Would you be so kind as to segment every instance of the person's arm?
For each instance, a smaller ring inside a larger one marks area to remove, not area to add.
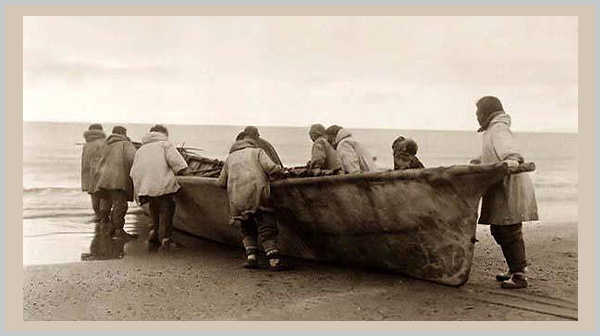
[[[125,141],[124,148],[124,161],[127,168],[128,173],[130,172],[131,168],[132,167],[136,152],[137,151],[134,145],[129,141]]]
[[[226,160],[225,162],[218,179],[217,182],[217,184],[222,188],[227,188],[228,172],[228,164]]]
[[[353,147],[350,145],[342,142],[338,146],[338,151],[340,155],[340,159],[342,160],[342,164],[343,168],[346,172],[350,174],[357,173],[361,172],[358,155],[356,153]]]
[[[326,149],[324,145],[321,141],[316,141],[313,145],[311,153],[311,159],[309,169],[318,168],[320,168],[324,166],[326,159]]]
[[[85,146],[84,147],[82,152],[81,163],[81,180],[82,188],[83,190],[84,177],[87,171],[88,179],[92,177],[90,176],[89,176],[91,172],[90,171],[89,159],[87,157],[87,152]]]
[[[497,156],[500,161],[515,161],[518,163],[523,163],[524,159],[520,153],[514,141],[512,133],[508,127],[504,125],[499,125],[494,127],[492,131],[491,138],[491,142],[495,152]]]
[[[273,162],[269,157],[265,151],[261,149],[259,149],[258,156],[259,163],[264,171],[270,176],[273,175],[278,174],[282,174],[284,173],[284,169],[279,165]]]
[[[259,138],[259,148],[263,149],[265,152],[274,163],[282,167],[283,167],[283,165],[279,157],[277,152],[273,146],[266,140],[261,138]]]

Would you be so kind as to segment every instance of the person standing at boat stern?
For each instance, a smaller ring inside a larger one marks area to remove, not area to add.
[[[539,220],[537,206],[532,181],[527,173],[508,175],[503,181],[493,186],[484,194],[479,222],[481,224],[489,224],[492,235],[501,248],[509,269],[508,273],[496,275],[496,279],[502,282],[500,287],[510,289],[527,287],[528,283],[526,275],[527,265],[524,241],[522,231],[522,222]],[[477,119],[480,125],[478,132],[483,132],[483,143],[481,159],[481,164],[491,164],[501,162],[505,162],[512,166],[516,166],[524,161],[515,143],[510,128],[512,119],[505,112],[499,99],[492,96],[485,96],[476,103],[476,111]]]
[[[101,219],[100,212],[100,203],[101,199],[99,194],[92,192],[92,188],[95,183],[93,179],[94,179],[105,145],[106,136],[101,125],[99,124],[91,124],[83,135],[86,142],[83,147],[81,165],[81,181],[82,191],[90,193],[92,207],[95,214],[95,221],[99,223]]]
[[[243,138],[247,137],[253,140],[257,147],[263,149],[270,159],[276,164],[282,167],[284,167],[275,149],[271,144],[271,143],[264,139],[260,137],[260,134],[257,127],[253,126],[247,126],[241,134],[238,134],[238,138]]]
[[[314,169],[318,168],[322,169],[333,170],[333,171],[342,169],[342,163],[337,152],[328,141],[326,135],[326,130],[324,126],[320,124],[313,124],[309,131],[309,136],[313,142],[313,145],[311,151],[311,158],[308,164],[308,169]]]
[[[140,205],[148,203],[153,225],[149,235],[149,243],[155,246],[161,245],[166,248],[172,245],[171,241],[173,217],[175,210],[175,205],[173,197],[180,187],[174,175],[186,175],[188,164],[172,143],[168,141],[168,129],[162,125],[154,125],[142,139],[142,145],[136,153],[130,174],[133,181],[135,198]]]
[[[124,231],[125,216],[128,209],[128,201],[133,201],[133,187],[131,179],[129,175],[134,158],[136,149],[126,134],[126,128],[122,126],[115,126],[107,140],[94,180],[93,192],[98,192],[101,198],[100,207],[100,217],[105,226],[110,226],[109,231],[114,237],[124,237],[131,238],[135,237]]]
[[[345,172],[350,174],[357,173],[373,172],[377,170],[374,158],[364,147],[361,143],[354,139],[351,133],[347,130],[334,124],[326,130],[328,138],[332,140],[332,144],[340,157],[342,163],[342,167]]]
[[[285,173],[283,168],[272,161],[264,150],[258,147],[253,138],[246,136],[243,140],[235,142],[232,146],[218,180],[220,186],[227,189],[231,218],[231,224],[240,224],[243,244],[247,255],[245,267],[250,268],[258,268],[258,237],[269,260],[269,267],[273,270],[281,270],[287,268],[278,250],[278,229],[270,192],[269,176]]]

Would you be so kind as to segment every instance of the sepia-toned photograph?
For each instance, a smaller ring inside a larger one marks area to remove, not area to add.
[[[33,321],[578,321],[579,112],[578,16],[389,16],[25,16],[22,21],[23,139],[23,320]]]

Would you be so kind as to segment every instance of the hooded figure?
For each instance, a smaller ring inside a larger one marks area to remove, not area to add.
[[[511,174],[502,182],[492,189],[484,196],[482,210],[478,223],[500,225],[509,225],[526,221],[538,220],[537,204],[533,187],[529,173]],[[496,106],[492,109],[486,109],[486,105],[482,103],[477,113],[481,120],[480,132],[483,130],[481,164],[491,164],[503,161],[511,161],[522,164],[524,161],[510,131],[511,117],[502,110],[494,112],[494,108],[501,108],[502,106]],[[486,96],[481,99],[485,102]]]
[[[250,137],[233,143],[218,180],[220,186],[227,189],[231,219],[231,223],[240,223],[243,238],[242,241],[247,253],[246,268],[257,268],[258,235],[259,236],[270,263],[272,269],[283,269],[283,262],[278,252],[277,241],[278,230],[271,202],[269,176],[279,173],[283,173],[283,168],[272,161],[263,149],[259,148]]]
[[[392,145],[394,160],[394,170],[413,169],[424,168],[423,164],[420,161],[416,156],[418,146],[413,139],[407,138],[400,136],[394,141]]]
[[[126,135],[126,129],[121,126],[114,126],[112,135],[108,137],[99,165],[94,178],[95,183],[92,188],[92,192],[99,192],[102,199],[100,209],[101,220],[108,224],[109,216],[112,223],[111,233],[119,237],[126,236],[131,236],[123,230],[125,220],[124,218],[128,208],[127,202],[133,200],[133,187],[131,179],[129,175],[134,158],[136,150],[134,146]]]
[[[509,272],[496,276],[504,288],[519,288],[527,286],[527,279],[524,274],[527,266],[524,243],[521,230],[523,221],[534,221],[539,219],[533,185],[528,172],[507,176],[503,181],[493,186],[484,194],[479,220],[479,224],[490,224],[492,236],[501,247],[509,268]],[[500,102],[496,97],[487,96],[480,99],[477,103],[477,117],[480,127],[479,132],[483,131],[481,163],[486,164],[492,164],[504,161],[511,165],[515,165],[525,162],[515,143],[510,129],[511,123],[510,116],[505,113]]]
[[[314,169],[316,168],[332,170],[340,170],[342,167],[342,163],[337,152],[327,140],[325,127],[319,123],[311,126],[309,133],[310,138],[313,142],[311,153],[311,158],[308,164],[308,169]]]
[[[100,196],[92,192],[92,188],[95,183],[93,180],[99,164],[105,145],[106,136],[102,129],[102,126],[98,124],[92,124],[83,135],[86,142],[83,147],[81,163],[81,183],[82,191],[88,192],[90,195],[93,209],[96,216],[96,220],[99,222]]]
[[[133,181],[135,198],[139,202],[139,196],[146,196],[154,197],[176,193],[180,188],[175,176],[185,170],[188,166],[186,161],[173,144],[169,142],[166,134],[156,131],[150,131],[142,137],[142,145],[138,150],[135,155],[130,175]]]
[[[254,142],[257,146],[259,148],[263,149],[265,152],[274,163],[282,167],[284,167],[274,147],[266,140],[260,137],[260,134],[257,127],[253,126],[247,126],[241,134],[236,137],[236,141],[243,138],[248,137],[254,140]]]
[[[168,131],[163,125],[154,125],[142,139],[142,145],[136,153],[130,175],[133,181],[135,198],[141,204],[148,203],[153,222],[153,226],[149,236],[149,242],[154,245],[162,245],[168,248],[172,243],[172,218],[175,212],[175,204],[172,198],[180,188],[175,176],[184,174],[188,166],[185,160],[172,143],[168,141]]]
[[[336,148],[341,160],[344,171],[351,174],[358,173],[373,172],[377,170],[377,167],[373,158],[363,145],[354,139],[349,131],[343,128],[340,128],[332,145]]]
[[[337,125],[331,125],[325,130],[327,141],[335,148],[334,144],[335,140],[335,139],[340,129],[342,129],[342,127]]]

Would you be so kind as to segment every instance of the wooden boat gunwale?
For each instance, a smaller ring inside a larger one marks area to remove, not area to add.
[[[530,162],[522,164],[516,167],[510,167],[505,163],[501,163],[495,164],[463,165],[442,166],[418,169],[397,170],[352,174],[333,175],[312,177],[295,177],[276,180],[271,182],[271,187],[283,187],[289,185],[296,185],[326,183],[368,181],[378,181],[420,179],[428,179],[434,175],[441,176],[445,174],[456,176],[483,173],[488,173],[495,170],[500,171],[506,170],[506,174],[515,174],[525,172],[529,172],[535,170],[535,164]],[[189,178],[216,182],[217,178],[213,177],[191,176],[179,176],[176,178],[184,180]]]

